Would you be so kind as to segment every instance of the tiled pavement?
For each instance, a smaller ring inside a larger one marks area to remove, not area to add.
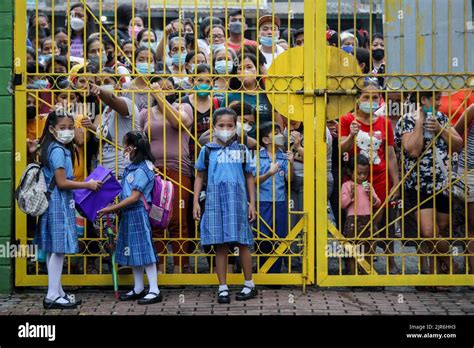
[[[73,291],[77,298],[83,299],[83,304],[75,310],[43,310],[42,300],[45,293],[43,289],[30,289],[9,295],[0,295],[0,315],[381,315],[393,314],[410,315],[474,315],[474,291],[463,288],[454,288],[452,293],[433,293],[417,292],[412,287],[388,288],[382,292],[355,292],[347,288],[324,288],[308,287],[305,294],[300,287],[284,287],[279,290],[261,287],[258,298],[245,302],[232,301],[230,305],[221,305],[216,302],[215,288],[205,287],[189,287],[184,289],[163,287],[164,302],[147,306],[141,306],[133,302],[120,302],[115,300],[110,290],[84,289]],[[234,294],[241,289],[232,287],[230,291]]]

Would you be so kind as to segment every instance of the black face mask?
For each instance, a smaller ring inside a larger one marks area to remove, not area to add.
[[[43,28],[43,30],[47,37],[51,36],[51,32],[50,28]]]
[[[192,33],[186,33],[185,35],[185,39],[187,44],[194,43],[194,34]]]
[[[376,49],[372,50],[372,55],[373,59],[379,61],[383,59],[385,54],[384,49]]]
[[[114,58],[114,53],[112,52],[108,54],[107,57],[107,64],[109,64],[113,62]]]
[[[253,123],[252,127],[247,133],[248,136],[254,139],[257,139],[256,134],[256,125],[254,124]]]
[[[176,101],[178,96],[176,95],[178,94],[171,94],[173,95],[169,95],[165,97],[167,101],[171,104],[172,104]]]
[[[35,118],[36,116],[36,107],[34,106],[28,106],[27,109],[27,119],[30,120]]]
[[[63,55],[67,55],[68,51],[68,47],[67,44],[59,44],[58,46],[60,50],[60,54]]]

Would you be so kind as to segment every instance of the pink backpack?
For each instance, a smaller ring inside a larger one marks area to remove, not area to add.
[[[140,196],[145,206],[145,208],[149,216],[151,227],[155,229],[163,229],[167,228],[171,219],[173,211],[174,188],[172,182],[163,180],[160,175],[155,175],[154,186],[152,192],[152,199],[151,206],[147,203],[143,195]]]

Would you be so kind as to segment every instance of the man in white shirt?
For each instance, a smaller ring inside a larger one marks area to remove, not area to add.
[[[266,58],[266,62],[265,67],[268,69],[271,65],[274,59],[279,55],[285,51],[282,47],[277,44],[280,34],[279,30],[281,23],[280,19],[276,16],[269,15],[265,15],[259,18],[259,40],[260,44],[259,48],[262,53]]]

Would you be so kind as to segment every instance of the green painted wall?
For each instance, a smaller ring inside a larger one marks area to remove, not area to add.
[[[14,205],[12,193],[13,191],[13,160],[12,156],[13,150],[13,120],[14,116],[13,111],[13,97],[7,92],[7,87],[12,75],[13,51],[13,0],[0,0],[0,47],[2,51],[0,55],[0,244],[4,245],[12,239],[13,231],[12,213]],[[7,259],[0,259],[0,293],[10,293],[13,288],[13,279],[12,275],[13,267],[13,260]]]

